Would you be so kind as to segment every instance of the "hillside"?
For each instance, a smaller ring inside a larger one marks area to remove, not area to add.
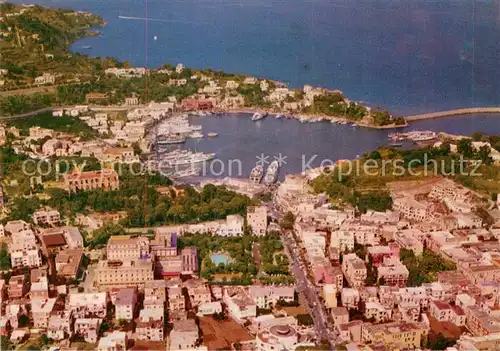
[[[22,89],[33,85],[34,78],[44,73],[56,73],[60,75],[74,74],[76,78],[81,79],[92,73],[93,66],[98,60],[94,60],[82,55],[68,53],[69,45],[76,40],[85,36],[98,34],[92,27],[100,26],[104,24],[101,18],[93,14],[61,9],[54,9],[33,5],[21,6],[5,3],[0,5],[2,16],[0,24],[0,45],[2,52],[2,59],[0,63],[0,68],[8,70],[7,74],[2,75],[3,84],[2,90]]]

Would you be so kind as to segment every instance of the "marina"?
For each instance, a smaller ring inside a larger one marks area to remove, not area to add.
[[[388,137],[391,141],[395,142],[400,141],[408,141],[419,142],[435,140],[438,136],[437,132],[431,131],[408,131],[410,132],[396,133],[392,133],[388,135]]]

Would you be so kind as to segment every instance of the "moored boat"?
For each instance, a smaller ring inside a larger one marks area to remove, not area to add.
[[[278,161],[274,160],[270,164],[267,169],[264,179],[264,183],[268,185],[275,183],[278,177],[279,165]]]
[[[261,112],[257,112],[253,114],[251,118],[252,121],[256,121],[260,120],[264,118],[268,115],[267,112],[259,113]]]
[[[249,177],[249,180],[254,183],[258,184],[261,182],[264,172],[262,165],[256,165],[252,170]]]
[[[156,143],[160,145],[163,144],[175,144],[184,143],[186,139],[186,138],[180,135],[172,134],[168,135],[161,135],[156,139]]]

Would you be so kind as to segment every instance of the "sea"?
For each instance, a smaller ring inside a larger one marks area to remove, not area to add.
[[[105,57],[109,56],[128,61],[136,66],[158,67],[167,62],[195,68],[210,68],[279,80],[297,88],[307,84],[342,90],[349,98],[374,107],[386,108],[394,114],[404,116],[420,113],[475,106],[500,106],[500,0],[196,0],[33,0],[38,4],[92,12],[101,15],[107,23],[98,37],[85,38],[72,44],[71,50],[93,56]],[[235,115],[219,117],[193,117],[197,124],[202,124],[205,132],[214,131],[219,133],[218,138],[189,141],[185,147],[217,153],[217,157],[225,162],[234,158],[243,159],[247,174],[259,155],[288,156],[280,175],[301,171],[301,159],[311,155],[334,160],[354,157],[386,144],[388,131],[373,130],[336,125],[326,122],[302,124],[295,120],[279,120],[268,118],[253,124],[247,115]],[[475,132],[500,133],[500,114],[460,116],[412,123],[409,129],[426,129],[469,135]]]

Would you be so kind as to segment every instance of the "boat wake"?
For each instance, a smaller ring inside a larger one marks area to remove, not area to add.
[[[207,22],[198,22],[192,21],[174,20],[164,19],[145,17],[125,16],[118,15],[119,20],[120,19],[131,20],[152,21],[162,22],[180,24],[201,25],[205,25],[209,23]]]

